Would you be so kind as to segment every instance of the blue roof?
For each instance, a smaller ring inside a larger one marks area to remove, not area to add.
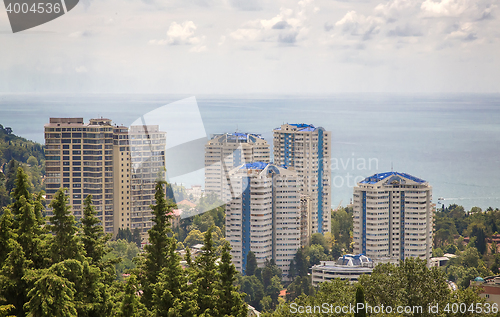
[[[363,254],[351,255],[353,254],[345,254],[347,255],[343,255],[342,258],[349,258],[358,259],[362,256],[367,256]],[[367,259],[371,262],[372,260],[369,258]]]
[[[268,165],[270,163],[259,162],[256,162],[252,163],[247,163],[243,165],[240,169],[252,169],[261,170],[265,169]]]
[[[288,124],[295,127],[300,131],[311,132],[316,130],[317,129],[314,125],[310,124],[301,123],[299,124]],[[281,130],[281,127],[280,127],[275,130]]]
[[[484,282],[484,279],[480,277],[476,277],[474,280],[474,281],[483,282]]]
[[[362,181],[359,183],[368,184],[374,184],[391,176],[398,176],[403,177],[416,182],[419,183],[425,183],[426,181],[422,179],[413,176],[409,174],[396,172],[388,172],[384,173],[378,173],[366,178]]]

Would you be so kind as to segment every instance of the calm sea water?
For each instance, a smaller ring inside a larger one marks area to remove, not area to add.
[[[260,133],[272,144],[272,130],[284,123],[309,123],[323,127],[332,132],[332,155],[333,205],[346,205],[351,200],[354,181],[378,172],[395,171],[405,172],[427,180],[433,187],[433,194],[435,203],[442,196],[446,205],[453,203],[461,204],[468,209],[475,205],[483,208],[500,206],[500,95],[398,95],[366,94],[361,95],[309,96],[196,96],[203,123],[207,134],[239,131]],[[49,117],[83,117],[86,121],[92,117],[108,117],[118,124],[129,125],[143,114],[172,102],[191,96],[153,95],[24,95],[0,94],[0,124],[12,127],[15,133],[32,140],[43,143],[43,125],[49,121]]]

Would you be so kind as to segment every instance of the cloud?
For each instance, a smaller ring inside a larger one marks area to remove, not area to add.
[[[407,24],[403,27],[397,26],[395,28],[388,31],[387,34],[389,36],[410,37],[413,36],[422,36],[423,34],[421,31]]]
[[[391,23],[396,21],[400,19],[404,15],[411,15],[415,13],[420,1],[410,0],[393,0],[386,3],[377,5],[374,10],[374,15],[384,18],[387,22]]]
[[[476,25],[473,23],[465,23],[459,26],[458,26],[456,30],[450,33],[447,37],[447,39],[458,40],[464,42],[470,42],[474,41],[478,39],[477,32],[478,31]]]
[[[177,22],[172,22],[167,32],[167,38],[159,40],[152,40],[148,43],[159,45],[191,45],[200,44],[202,38],[195,36],[195,32],[197,28],[193,21],[186,21],[181,24],[175,23]]]
[[[493,0],[441,0],[437,1],[433,0],[426,0],[421,4],[421,8],[424,15],[428,17],[467,17],[480,20],[481,19],[490,18],[492,11],[496,6]]]
[[[497,6],[493,0],[391,0],[386,2],[376,5],[370,14],[362,14],[354,10],[350,10],[339,20],[333,26],[327,22],[324,27],[327,32],[333,30],[325,41],[335,47],[355,49],[358,43],[377,38],[371,45],[387,49],[392,46],[398,49],[406,45],[425,44],[418,47],[427,49],[431,47],[438,48],[451,47],[461,42],[474,42],[478,39],[485,38],[496,38],[496,30],[488,25],[493,19]]]
[[[279,14],[272,18],[266,19],[251,20],[243,24],[242,27],[230,33],[230,37],[234,40],[239,41],[248,41],[275,42],[285,45],[289,45],[294,44],[300,40],[305,38],[309,28],[307,22],[311,13],[317,12],[317,8],[313,6],[313,0],[304,0],[298,2],[297,7],[293,8],[282,7]]]
[[[428,16],[440,17],[449,16],[459,16],[465,12],[471,5],[471,1],[467,0],[444,0],[436,1],[430,0],[426,0],[422,3],[421,8],[423,12],[427,13]]]
[[[381,18],[373,16],[366,16],[359,14],[355,11],[349,11],[343,18],[335,23],[335,26],[344,34],[361,37],[364,40],[370,39],[374,35],[379,33],[382,25],[386,22]]]

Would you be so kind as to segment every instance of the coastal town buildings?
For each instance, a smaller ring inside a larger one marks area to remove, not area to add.
[[[354,252],[358,254],[363,254],[375,260],[379,258],[397,258],[403,260],[409,257],[417,257],[425,260],[429,263],[432,251],[433,218],[434,208],[432,202],[432,187],[424,180],[405,173],[388,172],[386,173],[379,173],[366,178],[355,186],[353,192],[354,226],[353,230]]]
[[[224,198],[224,189],[227,184],[227,175],[229,171],[235,167],[245,163],[261,162],[270,163],[270,153],[269,144],[263,139],[261,135],[256,134],[235,132],[235,133],[216,134],[212,138],[205,146],[205,193],[215,193],[222,201]]]
[[[229,176],[231,186],[226,189],[231,197],[226,206],[226,239],[230,242],[232,259],[238,271],[245,274],[248,253],[251,251],[255,254],[258,266],[262,268],[267,260],[274,259],[275,263],[281,268],[284,277],[288,276],[291,261],[300,246],[300,215],[301,209],[299,177],[293,167],[286,168],[263,162],[256,162],[243,164],[230,171]]]
[[[83,201],[90,193],[93,198],[93,203],[105,232],[116,234],[118,229],[137,228],[142,232],[143,240],[147,238],[147,231],[152,226],[150,206],[154,201],[155,180],[164,177],[166,133],[159,130],[159,126],[135,126],[129,127],[113,125],[111,120],[102,118],[92,119],[86,124],[82,118],[50,118],[50,122],[45,125],[46,163],[47,178],[45,179],[47,204],[49,204],[60,187],[66,188],[72,210],[77,222],[82,218]],[[50,208],[46,211],[51,214]]]
[[[273,130],[273,143],[274,163],[279,166],[294,167],[300,177],[301,183],[301,194],[310,197],[311,205],[311,227],[312,233],[318,232],[323,233],[330,232],[331,218],[331,133],[320,127],[316,127],[310,124],[284,124],[280,127]]]

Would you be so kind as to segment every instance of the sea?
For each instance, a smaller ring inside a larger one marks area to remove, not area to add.
[[[439,208],[453,204],[463,205],[467,211],[474,206],[482,208],[500,208],[500,94],[456,94],[452,95],[367,94],[307,95],[193,95],[129,94],[0,94],[0,125],[12,128],[15,134],[40,143],[44,142],[44,124],[48,123],[50,117],[82,117],[86,120],[102,117],[112,119],[114,123],[128,126],[135,122],[144,122],[144,118],[155,118],[161,129],[167,131],[167,144],[170,135],[190,134],[195,125],[204,138],[216,133],[235,132],[248,132],[261,134],[272,146],[272,131],[284,123],[306,123],[325,128],[332,133],[332,207],[345,206],[352,200],[352,189],[356,182],[373,174],[391,171],[404,172],[428,181],[433,188],[433,200]],[[177,176],[176,182],[184,185],[203,184],[203,170],[196,170],[185,177]],[[171,119],[162,121],[162,117]]]

